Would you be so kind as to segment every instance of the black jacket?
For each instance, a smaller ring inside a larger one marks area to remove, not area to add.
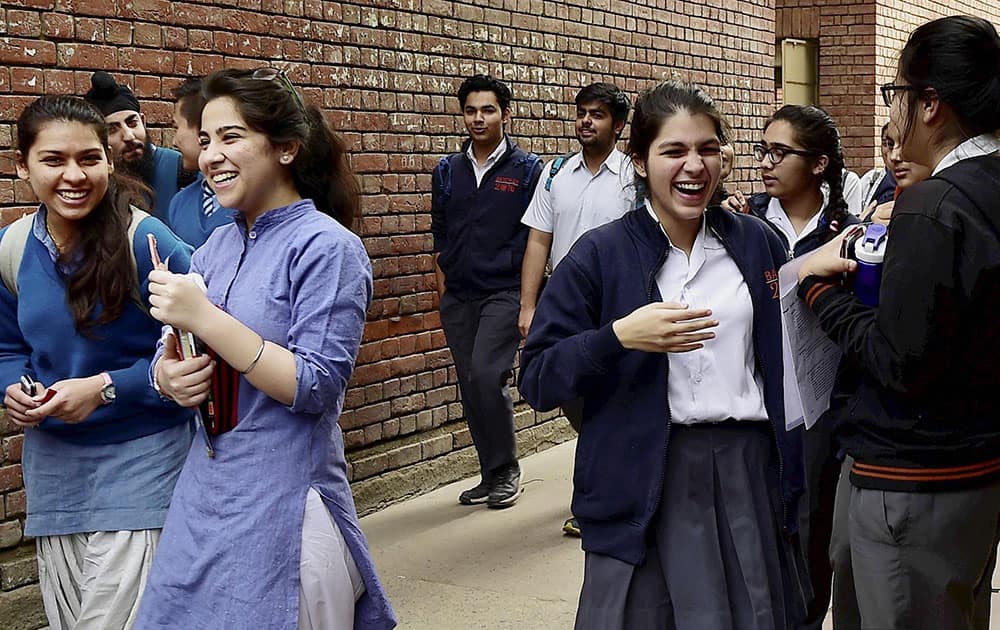
[[[846,425],[841,429],[842,442],[856,460],[851,479],[856,486],[897,490],[939,490],[983,485],[1000,475],[1000,369],[1000,225],[1000,156],[967,159],[906,190],[897,200],[890,228],[878,308],[867,307],[831,280],[811,277],[800,283],[799,293],[819,317],[822,328],[861,369],[861,385],[845,410]]]
[[[613,322],[639,307],[661,299],[655,278],[669,251],[667,238],[643,207],[583,235],[557,267],[540,298],[521,359],[519,391],[535,409],[545,411],[582,396],[584,400],[583,419],[575,459],[573,513],[582,524],[583,548],[634,564],[642,563],[646,549],[646,533],[660,505],[670,422],[667,354],[625,350],[612,329]],[[772,231],[755,217],[735,214],[714,206],[704,216],[741,271],[751,295],[754,312],[753,339],[756,357],[764,382],[764,399],[776,442],[772,464],[780,479],[785,531],[795,532],[797,516],[796,501],[802,487],[801,431],[785,432],[781,339],[777,268],[785,262],[785,251]]]

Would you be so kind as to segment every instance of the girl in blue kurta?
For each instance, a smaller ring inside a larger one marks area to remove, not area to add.
[[[0,257],[5,281],[0,288],[0,381],[5,387],[6,416],[24,428],[22,464],[27,498],[26,535],[36,537],[41,590],[49,623],[53,629],[94,627],[131,628],[173,488],[191,440],[191,412],[159,397],[149,388],[146,376],[159,334],[159,325],[146,311],[146,276],[152,268],[146,233],[156,235],[160,254],[175,271],[186,272],[191,250],[157,220],[129,206],[144,194],[113,172],[104,117],[84,100],[72,97],[42,97],[27,107],[18,119],[17,171],[42,202],[37,211],[0,231]],[[22,391],[22,375],[36,382]]]
[[[267,68],[254,71],[222,70],[205,79],[199,166],[223,206],[240,211],[234,224],[218,228],[195,254],[191,269],[204,277],[207,296],[188,278],[159,270],[150,274],[152,314],[163,322],[195,333],[218,358],[179,359],[169,342],[150,373],[160,392],[187,407],[204,402],[213,370],[217,378],[229,373],[237,384],[235,428],[197,437],[178,483],[140,613],[140,627],[236,630],[247,628],[386,629],[396,626],[393,613],[378,579],[358,521],[347,477],[342,434],[337,422],[359,346],[372,289],[370,264],[360,239],[347,229],[358,203],[358,186],[346,164],[346,151],[315,107],[306,107],[283,73]]]

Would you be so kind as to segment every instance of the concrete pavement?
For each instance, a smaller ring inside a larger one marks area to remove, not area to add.
[[[560,526],[569,513],[572,468],[575,440],[521,460],[524,492],[515,507],[499,511],[459,505],[456,498],[461,491],[478,483],[478,478],[456,483],[367,516],[361,521],[381,576],[400,621],[400,630],[559,630],[572,628],[582,576],[583,555],[578,540],[561,535]],[[1000,630],[1000,594],[994,594],[991,630]],[[992,584],[1000,587],[1000,568]],[[833,628],[829,616],[824,629]]]
[[[516,505],[506,510],[491,510],[483,506],[463,506],[456,503],[459,492],[478,483],[478,478],[453,484],[363,518],[361,524],[368,538],[377,567],[400,620],[400,629],[427,630],[515,629],[522,630],[572,628],[582,576],[583,554],[578,540],[561,535],[560,526],[569,513],[573,456],[575,440],[521,460],[523,493]]]

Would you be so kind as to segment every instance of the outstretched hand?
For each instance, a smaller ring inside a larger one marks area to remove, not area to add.
[[[841,253],[842,245],[850,230],[844,230],[840,234],[818,249],[804,261],[799,270],[798,276],[800,281],[809,276],[828,277],[835,277],[843,273],[854,272],[857,268],[857,262],[853,260],[842,258]]]

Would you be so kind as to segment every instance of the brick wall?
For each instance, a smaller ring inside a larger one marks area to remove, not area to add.
[[[574,148],[571,100],[580,87],[598,79],[614,82],[631,94],[654,81],[676,76],[703,83],[722,101],[741,139],[751,140],[773,106],[773,8],[769,0],[744,0],[724,5],[703,1],[544,0],[358,0],[350,3],[309,0],[225,0],[214,2],[173,2],[166,0],[9,0],[0,7],[0,152],[9,159],[13,122],[21,108],[41,93],[86,92],[92,70],[109,69],[136,90],[156,142],[169,143],[170,89],[186,76],[225,67],[271,63],[285,67],[309,100],[325,107],[333,124],[347,138],[364,193],[361,231],[374,265],[375,297],[342,420],[359,506],[362,511],[475,471],[459,403],[456,380],[436,309],[429,229],[430,172],[440,155],[457,150],[464,133],[455,92],[464,75],[487,71],[511,83],[515,97],[513,135],[529,149],[549,157]],[[0,620],[23,619],[23,627],[36,627],[37,618],[14,612],[18,603],[36,597],[29,542],[21,538],[24,501],[19,465],[20,435],[0,419]],[[517,420],[523,451],[562,439],[554,414],[535,414],[521,405]],[[29,189],[14,179],[11,160],[0,160],[0,206],[7,221],[33,206]],[[748,182],[756,179],[747,151],[741,151],[733,179]]]
[[[944,15],[967,14],[982,16],[1000,25],[1000,5],[992,1],[960,0],[776,0],[775,39],[790,38],[818,39],[819,43],[819,104],[830,112],[841,128],[846,162],[849,168],[860,174],[881,163],[879,130],[888,118],[888,109],[883,105],[878,87],[894,78],[898,54],[911,31],[920,24]]]

